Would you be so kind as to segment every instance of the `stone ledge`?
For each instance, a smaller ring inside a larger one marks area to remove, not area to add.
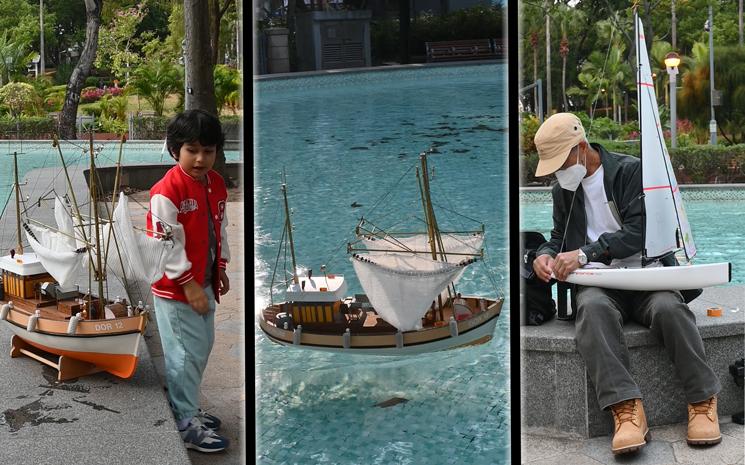
[[[573,322],[553,321],[542,326],[521,328],[521,396],[523,427],[544,428],[547,437],[559,433],[589,437],[611,433],[612,421],[608,413],[600,410],[592,383],[588,379],[584,362],[575,347]],[[719,414],[722,419],[742,409],[743,389],[736,386],[729,372],[729,365],[742,356],[745,349],[745,312],[739,309],[738,304],[745,301],[745,285],[706,289],[700,297],[690,304],[697,318],[697,323],[703,338],[708,361],[720,379],[722,390],[719,395]],[[628,323],[624,328],[629,348],[631,373],[641,389],[650,426],[664,425],[685,421],[687,413],[682,386],[663,346],[653,337],[648,329],[636,324]],[[723,317],[706,317],[706,309],[715,305],[723,309]]]
[[[735,336],[745,334],[745,308],[738,308],[741,303],[745,304],[745,286],[730,286],[726,287],[705,289],[702,295],[689,304],[690,308],[694,312],[701,336],[705,339],[719,337]],[[525,326],[521,328],[521,350],[549,351],[554,352],[576,352],[574,325],[574,321],[561,321],[555,319],[541,326]],[[624,325],[624,334],[629,348],[643,346],[659,345],[658,341],[653,337],[648,329],[636,323],[629,322]],[[711,307],[721,307],[724,314],[720,317],[707,317],[706,310]]]

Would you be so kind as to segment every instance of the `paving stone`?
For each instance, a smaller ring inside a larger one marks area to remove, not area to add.
[[[523,461],[522,463],[527,463],[530,465],[564,465],[568,464],[577,465],[601,465],[602,463],[586,455],[577,453],[572,453],[570,454],[563,454],[553,457],[527,462]]]
[[[741,440],[723,434],[721,443],[714,446],[689,446],[685,440],[674,443],[672,445],[677,462],[681,464],[694,464],[698,465],[705,464],[710,465],[729,464],[735,464],[742,461],[745,453],[745,443]]]
[[[611,437],[606,437],[595,438],[584,441],[580,451],[584,454],[602,463],[608,464],[632,463],[635,465],[658,465],[662,464],[675,463],[675,458],[671,444],[663,441],[654,441],[654,438],[643,447],[639,452],[619,455],[614,455],[611,450]]]
[[[521,460],[525,463],[533,461],[551,458],[568,453],[578,453],[581,447],[581,442],[563,439],[530,435],[522,435],[521,446]]]

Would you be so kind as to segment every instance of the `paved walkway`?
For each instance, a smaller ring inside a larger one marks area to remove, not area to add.
[[[621,464],[654,465],[688,464],[693,465],[733,465],[745,463],[745,428],[741,425],[734,423],[728,418],[720,418],[720,426],[722,434],[722,442],[715,446],[688,446],[685,439],[687,424],[678,424],[651,428],[651,441],[637,453],[614,456],[610,450],[611,438],[606,436],[583,440],[573,439],[569,437],[552,437],[541,434],[539,430],[533,430],[521,435],[521,463],[533,465],[598,465],[602,464],[613,465]]]

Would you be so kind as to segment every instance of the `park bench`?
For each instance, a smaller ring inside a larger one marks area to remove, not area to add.
[[[479,39],[477,40],[462,40],[429,42],[425,42],[427,62],[454,61],[503,58],[505,56],[506,46],[502,40],[492,39]]]
[[[612,419],[610,413],[600,410],[592,383],[587,374],[584,362],[576,349],[574,322],[554,319],[541,326],[521,326],[521,413],[524,427],[557,432],[585,438],[606,435],[612,432]],[[705,289],[702,295],[689,304],[696,317],[709,364],[719,377],[722,387],[718,397],[718,413],[722,420],[742,410],[743,388],[737,386],[728,367],[742,357],[745,337],[745,308],[739,309],[745,299],[745,285]],[[650,426],[668,425],[687,421],[686,403],[680,381],[664,347],[647,328],[628,322],[624,327],[624,336],[629,349],[631,373],[642,391],[645,412]],[[722,317],[709,317],[706,310],[711,307],[722,307]]]

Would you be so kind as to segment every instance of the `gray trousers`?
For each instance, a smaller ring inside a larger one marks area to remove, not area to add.
[[[642,397],[640,389],[630,374],[629,353],[624,339],[623,324],[630,319],[650,329],[655,337],[663,343],[676,369],[679,378],[682,382],[687,402],[692,403],[706,400],[719,392],[721,387],[718,377],[707,363],[702,339],[696,325],[695,317],[678,291],[657,291],[651,292],[623,291],[592,287],[579,286],[576,294],[577,316],[575,324],[577,348],[585,362],[589,376],[594,385],[601,408],[605,409],[614,404],[625,400]]]

